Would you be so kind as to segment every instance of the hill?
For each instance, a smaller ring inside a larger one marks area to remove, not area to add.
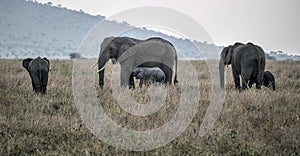
[[[88,31],[100,20],[104,18],[100,16],[93,16],[80,12],[70,10],[63,8],[21,0],[0,0],[0,28],[1,26],[0,34],[1,38],[0,39],[0,54],[5,58],[21,58],[39,55],[44,56],[62,58],[67,58],[68,54],[76,50],[80,44],[81,40]]]
[[[0,0],[0,58],[21,58],[43,56],[62,59],[69,58],[69,54],[77,52],[81,42],[86,34],[100,21],[105,21],[107,24],[104,31],[108,31],[122,29],[131,29],[131,31],[123,34],[124,35],[140,39],[145,39],[151,37],[161,37],[166,39],[173,43],[176,48],[179,52],[179,59],[219,59],[219,54],[223,47],[212,44],[209,44],[205,41],[193,41],[186,39],[178,38],[170,36],[157,32],[142,28],[136,28],[130,25],[125,22],[119,23],[112,21],[107,21],[104,16],[93,16],[83,12],[68,9],[59,5],[54,7],[51,3],[43,4],[33,1],[17,0]],[[282,53],[280,54],[274,53],[269,55],[271,55],[278,60],[293,59],[300,59],[300,56],[294,56]],[[94,52],[83,55],[83,57],[97,57],[99,52]]]
[[[36,2],[20,0],[0,0],[0,37],[0,57],[5,58],[21,58],[39,56],[46,56],[52,58],[68,58],[70,53],[75,52],[80,45],[81,41],[91,28],[100,21],[106,19],[102,16],[94,16],[87,14],[82,11],[76,11],[67,9],[60,6],[53,6],[50,4],[41,4]],[[145,39],[149,37],[157,36],[165,38],[173,43],[179,51],[184,51],[184,54],[187,58],[198,59],[204,58],[201,55],[205,54],[207,58],[218,58],[219,52],[221,48],[214,45],[205,43],[176,38],[157,32],[145,29],[136,28],[124,22],[123,23],[119,23],[112,21],[104,21],[109,23],[106,29],[107,32],[112,29],[129,28],[133,30],[125,35],[141,39]],[[203,54],[199,54],[198,50],[190,44],[193,44],[197,46]],[[86,57],[96,57],[99,55],[94,53]],[[184,56],[178,56],[181,58]]]

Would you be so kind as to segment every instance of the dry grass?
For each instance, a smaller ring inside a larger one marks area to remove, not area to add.
[[[251,89],[243,92],[239,92],[233,89],[233,82],[230,69],[228,67],[226,100],[221,115],[210,132],[202,138],[198,136],[199,128],[210,101],[211,92],[210,88],[211,80],[208,68],[204,61],[191,61],[198,75],[199,85],[200,98],[198,112],[190,125],[182,135],[167,145],[150,151],[140,152],[133,152],[115,148],[106,144],[97,138],[85,128],[75,106],[72,95],[72,61],[64,60],[51,60],[51,69],[47,94],[43,96],[38,96],[33,93],[28,73],[21,67],[21,60],[0,60],[0,132],[0,155],[22,155],[26,154],[53,155],[76,154],[81,155],[119,154],[128,155],[168,155],[191,154],[252,154],[271,155],[275,154],[286,155],[300,155],[300,121],[299,117],[300,111],[300,61],[267,62],[267,70],[272,71],[276,78],[276,92],[265,88],[261,90]],[[169,120],[177,109],[181,91],[175,87],[168,87],[169,92],[166,103],[158,113],[144,117],[136,117],[122,110],[113,99],[110,86],[105,84],[104,90],[97,91],[100,102],[112,119],[119,124],[130,129],[145,130],[161,126]],[[146,88],[133,90],[131,95],[140,103],[146,103],[149,99]],[[111,75],[107,75],[106,84],[109,84]]]

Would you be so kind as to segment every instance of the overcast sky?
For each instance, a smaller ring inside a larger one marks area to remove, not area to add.
[[[71,9],[82,10],[87,13],[94,15],[102,15],[108,17],[122,11],[132,8],[147,6],[156,6],[165,7],[177,10],[191,17],[204,27],[214,41],[216,45],[225,45],[233,44],[238,41],[246,43],[250,41],[263,47],[265,51],[272,51],[282,50],[289,53],[296,54],[300,54],[300,0],[221,0],[140,0],[39,0],[37,1],[45,3],[50,1],[55,5],[61,4],[61,5]]]

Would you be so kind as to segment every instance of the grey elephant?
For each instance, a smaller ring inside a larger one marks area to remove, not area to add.
[[[267,87],[271,87],[274,91],[275,89],[275,79],[273,74],[269,71],[265,71],[264,73],[263,80],[263,85]]]
[[[263,76],[262,85],[266,87],[271,88],[274,90],[275,90],[275,79],[273,75],[270,71],[265,71]],[[249,83],[249,87],[250,89],[255,82],[255,80],[253,79],[252,80],[251,79]]]
[[[148,84],[156,83],[156,82],[160,84],[164,83],[166,78],[165,74],[160,68],[156,67],[151,68],[145,67],[137,67],[139,68],[135,68],[132,73],[133,77],[140,80],[139,86],[142,87],[143,84],[150,85]]]
[[[219,62],[219,66],[220,82],[221,88],[224,88],[224,69],[225,65],[231,65],[232,69],[233,76],[236,89],[247,89],[249,81],[251,80],[254,81],[250,83],[256,83],[256,88],[259,89],[261,88],[263,76],[265,68],[266,61],[265,58],[265,54],[262,48],[258,46],[251,43],[244,44],[240,43],[236,43],[234,44],[224,48],[221,53],[221,58]],[[240,85],[240,78],[239,76],[243,77],[242,78],[242,88]]]
[[[35,93],[40,93],[45,94],[47,89],[48,78],[50,62],[49,61],[47,58],[42,58],[38,57],[34,59],[30,58],[24,59],[22,62],[23,67],[28,71],[31,78],[32,84],[33,89]]]
[[[105,38],[101,44],[101,48],[97,64],[98,64],[99,82],[99,86],[103,88],[104,82],[104,78],[105,66],[106,62],[110,59],[114,60],[114,63],[119,62],[121,66],[121,86],[129,86],[129,88],[134,88],[134,81],[132,73],[132,70],[137,67],[158,67],[164,72],[166,76],[165,83],[177,83],[177,60],[178,60],[176,51],[173,45],[168,41],[161,38],[155,37],[144,40],[139,40],[134,38],[126,37],[109,37]],[[176,66],[173,68],[174,64]]]

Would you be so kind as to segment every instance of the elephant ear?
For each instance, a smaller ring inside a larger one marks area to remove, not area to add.
[[[132,47],[136,45],[136,44],[133,40],[125,38],[121,38],[123,39],[120,39],[119,49],[117,57],[118,60],[122,54]],[[127,58],[132,56],[133,54],[134,56],[134,52],[133,51],[129,51],[132,53],[127,53],[126,56],[122,56],[122,59],[119,60],[125,60]]]
[[[28,59],[24,59],[22,62],[23,67],[29,72],[29,66],[30,62],[34,59],[30,58],[26,58]]]
[[[227,65],[231,64],[231,60],[232,56],[233,48],[232,46],[228,46],[225,52],[225,55],[223,59],[224,59],[224,63]]]
[[[50,67],[50,61],[45,57],[42,59],[45,60],[48,64]]]

